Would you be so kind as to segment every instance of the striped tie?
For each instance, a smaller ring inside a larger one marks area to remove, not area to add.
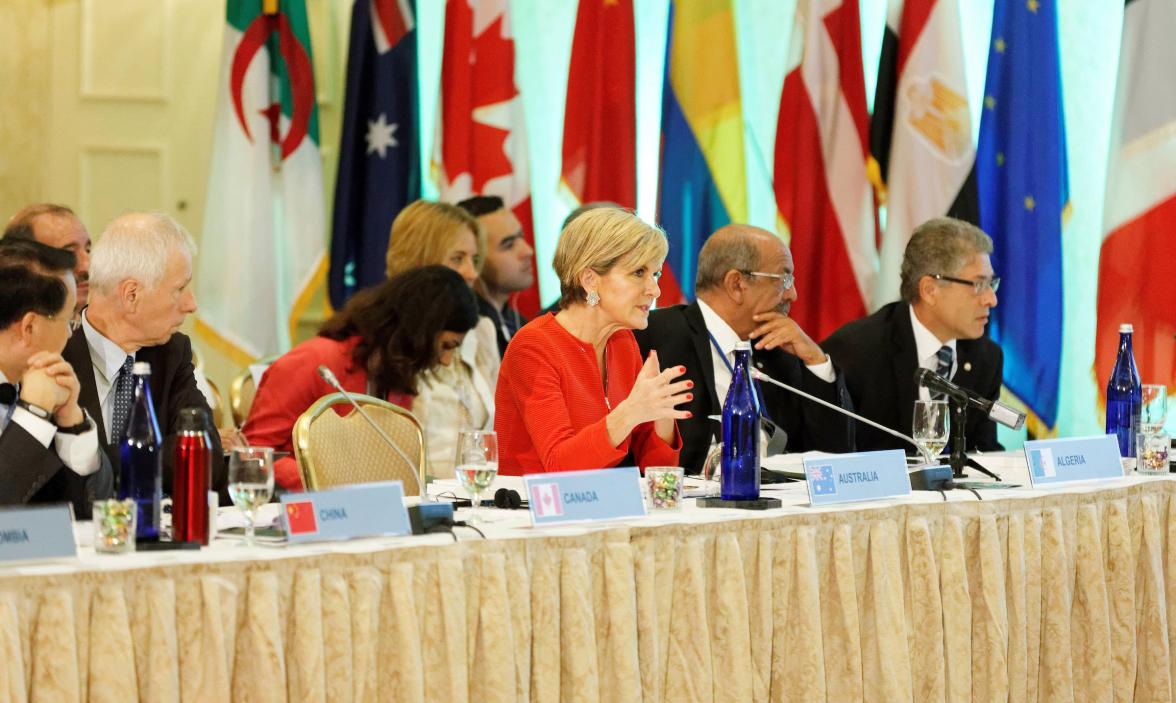
[[[110,436],[110,442],[114,444],[120,441],[125,428],[132,400],[134,385],[133,371],[134,357],[128,355],[120,370],[115,382],[115,394],[111,417]]]
[[[953,361],[953,349],[945,344],[936,353],[937,364],[935,372],[944,379],[950,380]],[[938,392],[931,395],[933,400],[945,399],[945,394]]]

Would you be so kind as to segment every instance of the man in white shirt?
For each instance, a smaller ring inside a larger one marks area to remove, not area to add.
[[[935,218],[916,228],[906,248],[901,269],[901,301],[886,305],[872,315],[846,324],[821,344],[837,358],[854,404],[860,414],[905,434],[911,434],[914,400],[932,398],[927,389],[918,386],[913,376],[917,367],[929,369],[986,398],[998,399],[1002,379],[1003,355],[999,346],[983,335],[992,308],[996,306],[999,278],[995,277],[989,255],[993,249],[991,239],[974,225],[951,218]],[[965,428],[968,450],[999,450],[994,422],[981,412],[969,408]],[[867,450],[900,448],[912,453],[915,449],[901,440],[862,424],[857,431],[858,449]]]
[[[697,302],[651,311],[648,328],[634,332],[644,355],[654,349],[663,368],[678,365],[686,367],[684,379],[695,383],[689,410],[694,416],[677,422],[683,441],[680,462],[690,472],[699,470],[712,440],[717,436],[720,424],[707,417],[719,414],[731,382],[735,343],[744,340],[752,340],[752,364],[763,373],[845,408],[849,400],[832,360],[787,313],[797,294],[791,253],[781,239],[769,231],[748,225],[735,224],[722,227],[710,236],[700,251],[695,287]],[[854,450],[853,429],[848,418],[778,387],[755,382],[762,416],[771,423],[772,445],[793,452],[815,450],[841,452]]]
[[[70,501],[80,519],[89,517],[93,500],[110,497],[112,490],[111,467],[99,450],[96,424],[79,406],[80,385],[73,369],[60,355],[70,335],[76,295],[72,269],[76,262],[72,253],[27,240],[0,242],[0,287],[5,291],[0,300],[0,504]]]

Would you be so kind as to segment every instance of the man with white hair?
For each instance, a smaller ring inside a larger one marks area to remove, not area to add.
[[[135,213],[122,214],[108,225],[92,251],[90,276],[91,288],[90,301],[62,356],[76,368],[81,385],[81,403],[98,422],[100,443],[114,465],[119,466],[118,441],[125,427],[133,388],[132,366],[137,360],[151,364],[150,388],[161,432],[164,436],[164,493],[171,493],[173,456],[171,448],[182,408],[198,407],[211,415],[206,399],[196,385],[190,339],[178,331],[187,316],[198,309],[191,285],[195,245],[185,228],[165,213]],[[214,460],[213,486],[224,486],[224,467],[218,433],[210,431]]]

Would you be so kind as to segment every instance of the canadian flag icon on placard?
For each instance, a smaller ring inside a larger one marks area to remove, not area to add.
[[[551,482],[531,486],[531,505],[536,517],[560,516],[564,513],[557,483]]]

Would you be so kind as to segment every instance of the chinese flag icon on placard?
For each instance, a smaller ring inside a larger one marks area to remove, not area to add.
[[[292,535],[307,534],[317,532],[317,524],[312,501],[289,502],[286,506],[288,531]]]

